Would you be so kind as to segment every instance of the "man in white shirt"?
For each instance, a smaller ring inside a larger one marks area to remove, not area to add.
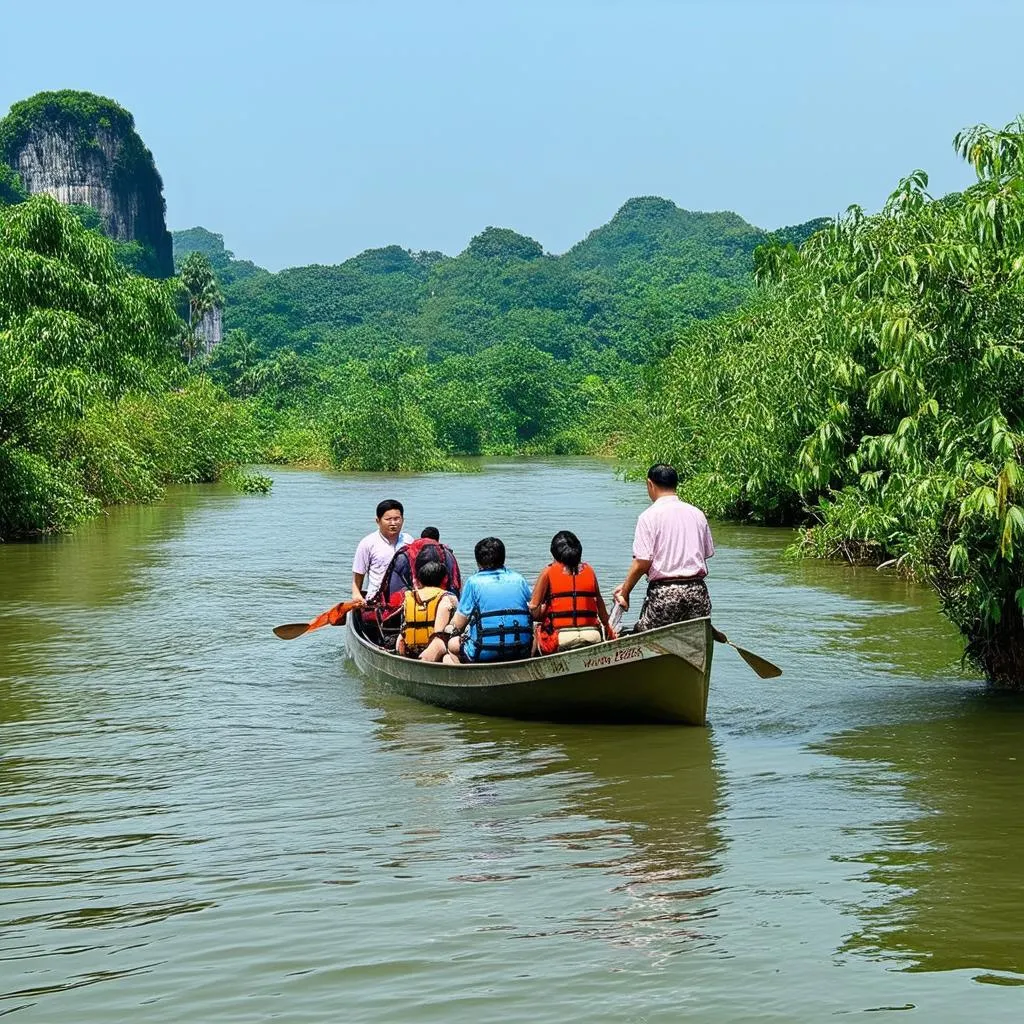
[[[696,507],[680,500],[677,495],[678,477],[674,468],[663,463],[650,467],[647,476],[647,488],[652,505],[639,516],[635,533],[632,563],[624,581],[614,592],[614,599],[628,611],[630,592],[643,575],[648,577],[648,592],[633,632],[640,632],[677,622],[711,615],[711,602],[704,579],[707,574],[707,560],[715,554],[711,533],[705,514]]]
[[[411,535],[403,531],[404,519],[404,508],[401,502],[394,499],[385,499],[376,506],[377,529],[362,539],[357,547],[353,562],[352,599],[364,603],[363,590],[367,600],[372,599],[380,588],[386,570],[396,551],[413,540]]]

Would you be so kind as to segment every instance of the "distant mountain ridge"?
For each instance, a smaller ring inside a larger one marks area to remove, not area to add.
[[[228,284],[257,274],[270,272],[249,261],[235,260],[233,252],[225,248],[223,235],[211,232],[201,226],[172,232],[173,258],[176,269],[180,264],[181,260],[191,252],[198,252],[207,257],[216,273],[221,284]]]
[[[753,254],[756,247],[772,240],[800,242],[829,221],[820,219],[776,233],[762,231],[733,212],[706,213],[687,211],[659,197],[637,197],[626,202],[606,225],[599,227],[561,256],[546,254],[539,242],[508,228],[486,227],[457,256],[411,251],[396,245],[368,250],[339,264],[292,267],[273,274],[248,261],[236,260],[220,235],[200,227],[173,233],[175,261],[195,250],[206,254],[225,291],[225,329],[244,329],[265,354],[285,348],[303,352],[329,342],[337,353],[361,359],[390,344],[411,344],[436,359],[455,353],[472,354],[509,339],[525,341],[559,358],[610,350],[634,362],[657,357],[687,323],[738,307],[753,286]]]
[[[755,227],[733,212],[703,213],[681,209],[670,201],[659,197],[637,197],[627,201],[606,224],[595,229],[566,253],[565,257],[577,266],[595,269],[614,269],[630,259],[649,258],[668,248],[686,242],[702,244],[729,251],[752,251],[753,247],[763,242],[767,233]]]
[[[594,229],[561,257],[582,268],[614,270],[630,258],[648,258],[669,247],[688,241],[714,245],[732,251],[752,252],[755,247],[773,238],[799,245],[815,232],[831,223],[831,218],[816,218],[801,224],[770,231],[755,227],[733,211],[701,212],[682,209],[670,200],[649,196],[632,198],[622,205],[609,222]],[[250,261],[236,260],[233,252],[226,249],[223,236],[199,226],[172,232],[175,264],[191,251],[198,251],[207,256],[224,284],[256,274],[269,273]],[[460,254],[481,258],[537,258],[545,253],[540,243],[511,229],[488,227]],[[397,254],[401,253],[411,258],[411,252],[395,244],[383,248],[367,250],[334,266],[345,266],[373,254],[390,253],[397,262],[390,265],[387,272],[408,268]],[[430,252],[431,263],[453,258],[440,252]]]

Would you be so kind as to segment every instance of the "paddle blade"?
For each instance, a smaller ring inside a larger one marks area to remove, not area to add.
[[[760,678],[774,678],[782,675],[782,671],[779,667],[759,656],[734,644],[731,644],[738,652],[743,659],[755,672]]]
[[[775,678],[782,675],[782,670],[771,662],[731,642],[725,634],[713,626],[712,633],[714,641],[734,647],[743,659],[755,672],[760,678]]]
[[[277,626],[273,628],[273,633],[280,638],[286,640],[290,640],[302,635],[310,629],[309,623],[292,623]]]
[[[322,613],[309,623],[295,623],[282,625],[274,628],[273,632],[281,639],[290,640],[326,625],[341,625],[345,623],[347,613],[362,603],[357,601],[349,601],[341,603]]]

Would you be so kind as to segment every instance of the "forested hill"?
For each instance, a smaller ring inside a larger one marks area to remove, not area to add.
[[[191,252],[198,252],[207,257],[219,281],[223,286],[256,274],[265,274],[269,272],[249,261],[239,261],[234,259],[234,254],[225,248],[223,236],[209,231],[202,227],[196,227],[190,229],[172,232],[175,267],[179,267],[182,259]]]
[[[417,348],[434,360],[456,353],[471,354],[503,340],[522,340],[561,359],[607,349],[632,362],[643,362],[661,353],[684,325],[737,307],[751,287],[754,249],[772,236],[731,213],[693,213],[663,199],[646,196],[629,200],[612,218],[562,256],[545,254],[539,242],[506,228],[486,228],[455,258],[436,252],[412,252],[396,246],[367,251],[338,265],[296,267],[273,275],[233,256],[219,236],[199,227],[173,233],[176,261],[195,250],[207,255],[226,294],[225,329],[243,329],[264,356],[284,348],[306,353],[324,342],[350,356],[368,356],[384,342],[398,341]],[[801,241],[826,221],[820,220],[784,230],[786,240]]]
[[[238,397],[253,399],[269,438],[268,458],[383,471],[446,468],[457,454],[610,452],[625,423],[644,412],[635,408],[646,368],[671,348],[673,340],[695,321],[736,309],[753,287],[754,248],[775,237],[748,224],[733,213],[690,213],[661,198],[630,199],[615,216],[562,256],[546,254],[539,242],[507,228],[486,227],[455,257],[393,246],[366,251],[336,266],[312,265],[271,273],[234,258],[221,237],[200,227],[174,234],[176,260],[198,251],[209,261],[223,290],[226,336],[205,365],[211,375]],[[785,230],[776,240],[801,241],[824,221]]]
[[[733,212],[706,213],[683,210],[670,201],[656,197],[633,198],[623,205],[610,222],[594,230],[566,254],[568,262],[580,268],[603,269],[614,272],[631,263],[684,253],[712,255],[727,259],[736,256],[749,256],[753,248],[765,240],[766,233],[754,227]]]

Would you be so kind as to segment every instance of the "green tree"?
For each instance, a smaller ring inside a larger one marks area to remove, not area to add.
[[[27,194],[19,174],[4,161],[0,159],[0,206],[11,205],[22,202],[27,198]]]
[[[191,364],[201,350],[203,342],[201,331],[203,321],[206,316],[223,303],[223,297],[208,257],[199,252],[191,252],[182,262],[178,277],[184,300],[187,305],[186,330],[183,335],[182,347],[187,363]]]
[[[998,131],[982,126],[959,135],[955,147],[975,168],[978,182],[964,192],[934,200],[928,193],[925,173],[917,170],[900,183],[879,215],[867,216],[856,207],[797,247],[775,243],[757,253],[759,292],[740,313],[686,330],[662,368],[650,402],[657,412],[630,443],[639,458],[668,458],[682,468],[686,493],[716,514],[805,524],[800,548],[807,553],[892,564],[935,585],[945,611],[964,633],[967,655],[999,684],[1020,687],[1024,678],[1024,349],[1020,328],[1024,317],[1024,121]]]
[[[109,502],[150,499],[171,479],[212,479],[225,465],[250,456],[256,446],[253,427],[244,411],[227,403],[209,382],[190,381],[176,354],[182,324],[174,308],[174,292],[168,284],[130,274],[118,264],[111,241],[84,227],[70,210],[43,194],[0,212],[0,540],[69,527]]]
[[[265,382],[267,375],[267,365],[263,360],[263,353],[254,339],[246,331],[235,329],[227,333],[221,343],[215,347],[207,367],[213,379],[225,386],[231,393],[245,398],[252,397]]]

